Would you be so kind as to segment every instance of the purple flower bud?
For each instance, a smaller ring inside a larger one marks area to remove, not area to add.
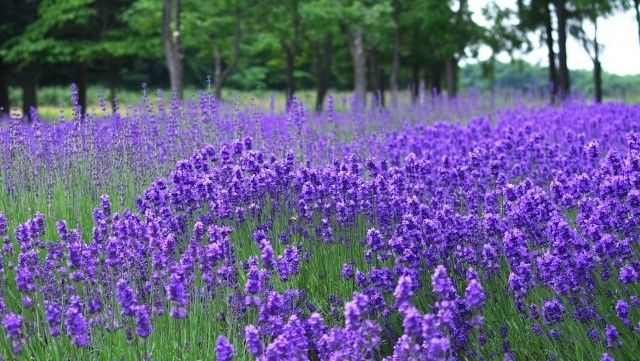
[[[465,291],[465,297],[464,301],[468,309],[475,310],[481,308],[485,300],[485,296],[482,285],[480,283],[477,279],[472,279],[468,285]]]
[[[553,325],[563,320],[564,314],[564,307],[561,302],[556,299],[551,299],[553,300],[548,300],[544,302],[542,311],[545,322],[548,325]]]
[[[70,300],[70,304],[65,314],[65,326],[67,334],[72,338],[72,343],[77,347],[88,347],[90,343],[90,331],[89,326],[83,314],[82,309],[83,305],[81,300],[77,295],[72,295]]]
[[[22,333],[23,318],[19,315],[12,313],[7,313],[4,317],[2,322],[5,329],[6,329],[7,335],[10,339],[15,340],[21,337]]]
[[[456,291],[454,287],[453,282],[447,275],[447,271],[445,267],[439,264],[436,268],[432,277],[432,285],[434,293],[443,299],[451,299],[455,297]]]
[[[139,305],[135,307],[136,323],[136,332],[139,336],[143,338],[147,338],[150,334],[152,330],[152,326],[151,322],[150,315],[147,305]]]
[[[235,355],[235,348],[231,345],[226,337],[222,335],[219,335],[216,341],[216,345],[215,352],[217,361],[228,361],[232,360]]]
[[[618,345],[619,340],[618,339],[619,335],[617,329],[614,325],[609,324],[605,327],[605,331],[606,341],[607,347],[612,348]]]
[[[247,347],[247,349],[253,356],[258,357],[262,354],[263,350],[263,344],[259,333],[259,329],[255,326],[250,324],[250,325],[245,326],[244,330],[245,336],[245,340]]]
[[[624,284],[629,284],[638,281],[638,274],[635,269],[631,265],[627,265],[620,268],[619,277],[620,282]]]
[[[62,311],[60,306],[56,303],[47,301],[45,304],[45,316],[47,323],[49,326],[50,334],[55,337],[60,334],[60,325],[62,321]]]
[[[411,298],[414,292],[414,286],[412,278],[407,275],[406,276],[402,276],[398,279],[398,283],[395,289],[394,294],[395,299],[397,304],[400,305],[407,302],[411,302]]]
[[[432,337],[428,342],[427,350],[427,354],[430,361],[431,360],[444,361],[448,359],[448,355],[451,345],[449,339],[445,337]]]
[[[630,321],[629,321],[628,317],[629,307],[627,302],[623,300],[618,300],[615,306],[615,308],[617,315],[622,321],[625,324],[629,324]]]
[[[615,361],[615,359],[608,354],[607,353],[603,353],[602,357],[601,357],[600,361]]]
[[[341,274],[342,278],[346,280],[352,279],[354,276],[354,267],[353,263],[344,263],[342,267]]]
[[[127,281],[123,279],[119,279],[117,283],[117,293],[118,301],[121,307],[121,311],[122,315],[127,316],[133,316],[135,312],[135,307],[137,303],[135,293],[133,289],[128,285]]]

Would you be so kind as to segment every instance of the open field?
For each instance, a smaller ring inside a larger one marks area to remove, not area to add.
[[[555,107],[532,105],[523,98],[498,102],[483,97],[437,98],[391,108],[334,110],[333,97],[325,114],[317,116],[298,103],[287,113],[219,103],[206,92],[191,104],[149,98],[112,116],[74,115],[62,122],[4,123],[0,129],[2,150],[0,174],[0,236],[3,240],[0,280],[0,353],[5,359],[70,360],[250,360],[378,360],[600,360],[606,354],[617,360],[634,360],[640,349],[639,249],[640,175],[640,106],[615,103],[591,105],[578,101]]]

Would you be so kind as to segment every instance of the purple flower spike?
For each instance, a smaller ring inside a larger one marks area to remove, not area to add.
[[[226,337],[222,335],[219,335],[216,341],[216,345],[215,352],[217,361],[228,361],[232,360],[235,355],[235,350]]]

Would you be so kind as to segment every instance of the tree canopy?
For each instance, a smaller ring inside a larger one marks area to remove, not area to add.
[[[299,88],[317,88],[316,109],[320,111],[329,88],[354,89],[354,102],[366,104],[368,91],[384,106],[385,91],[390,90],[393,102],[400,88],[411,89],[416,99],[421,88],[432,94],[444,93],[453,98],[459,90],[460,61],[476,57],[481,46],[488,46],[492,55],[483,65],[483,75],[490,75],[495,53],[533,50],[536,35],[548,52],[548,78],[550,96],[561,100],[571,91],[566,44],[568,37],[579,39],[594,61],[594,88],[601,86],[600,52],[605,51],[594,36],[583,31],[586,23],[597,25],[598,20],[621,11],[638,11],[638,0],[518,0],[515,9],[502,8],[490,2],[481,13],[491,24],[483,26],[475,22],[467,0],[88,0],[7,0],[1,16],[0,30],[5,35],[0,42],[0,107],[7,111],[10,107],[6,93],[10,83],[23,88],[23,112],[36,105],[38,84],[76,82],[82,108],[86,106],[85,94],[87,83],[102,83],[109,87],[111,100],[115,101],[117,88],[135,86],[147,81],[157,87],[170,87],[180,96],[185,83],[202,87],[208,75],[212,76],[213,92],[219,99],[225,86],[243,89],[267,88],[284,90],[291,98]]]

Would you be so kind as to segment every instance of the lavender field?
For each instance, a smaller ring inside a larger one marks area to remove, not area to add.
[[[82,113],[72,88],[73,119],[44,120],[32,109],[30,124],[9,118],[0,123],[0,326],[0,360],[36,360],[626,360],[640,360],[640,106],[617,103],[591,104],[576,99],[551,107],[521,95],[499,98],[471,94],[454,99],[422,97],[417,103],[385,108],[352,106],[349,99],[328,98],[327,111],[320,116],[296,101],[287,112],[220,103],[208,91],[189,102],[145,93],[138,105],[123,107],[107,118]]]

